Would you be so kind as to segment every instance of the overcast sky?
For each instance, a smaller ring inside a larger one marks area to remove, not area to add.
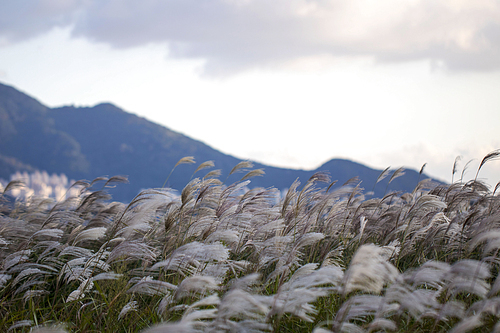
[[[473,178],[479,161],[488,153],[500,147],[500,0],[142,0],[18,0],[0,2],[0,82],[13,85],[51,107],[72,104],[89,106],[106,101],[203,142],[226,153],[278,166],[312,169],[335,157],[347,158],[378,168],[405,166],[419,170],[425,162],[427,174],[449,182],[455,158],[461,155],[460,170],[471,160],[465,175]],[[486,165],[479,176],[492,184],[500,181],[500,160]]]

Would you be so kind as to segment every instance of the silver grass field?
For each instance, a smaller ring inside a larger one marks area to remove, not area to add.
[[[317,173],[302,185],[296,180],[284,194],[276,189],[250,188],[251,178],[265,173],[248,162],[237,164],[230,173],[241,173],[241,180],[230,185],[219,179],[220,173],[211,161],[201,163],[180,194],[168,188],[145,189],[128,204],[112,202],[105,189],[126,182],[125,177],[98,178],[92,182],[80,181],[73,185],[78,195],[59,201],[33,196],[23,200],[12,200],[8,193],[23,185],[20,181],[10,182],[0,193],[0,332],[282,332],[500,332],[500,282],[498,278],[500,241],[500,183],[492,190],[477,178],[484,164],[500,156],[500,150],[484,156],[473,181],[463,182],[461,178],[445,185],[422,179],[411,193],[388,193],[382,198],[371,198],[356,178],[335,189],[328,173]],[[392,172],[386,168],[377,181],[390,176],[389,182],[405,173],[402,168]],[[175,165],[195,162],[193,158],[185,157]],[[460,174],[454,165],[452,175]]]

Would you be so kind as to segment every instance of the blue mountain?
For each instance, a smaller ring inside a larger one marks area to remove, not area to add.
[[[16,170],[25,171],[44,170],[50,173],[65,173],[69,178],[90,180],[102,176],[127,175],[130,182],[113,190],[113,199],[121,201],[130,201],[141,189],[161,187],[168,177],[167,186],[180,190],[193,178],[193,174],[199,164],[206,161],[214,161],[216,169],[220,169],[220,179],[230,183],[240,179],[242,174],[233,174],[228,178],[229,171],[242,160],[221,152],[201,142],[125,111],[110,103],[105,103],[90,107],[67,106],[56,108],[48,108],[33,98],[8,85],[0,84],[0,178],[6,179]],[[329,172],[332,179],[337,181],[333,188],[340,186],[357,176],[356,182],[367,191],[375,190],[374,195],[379,197],[390,191],[411,192],[420,180],[429,177],[414,170],[405,170],[405,175],[396,179],[388,184],[390,176],[377,184],[377,179],[382,171],[346,159],[332,159],[315,170],[301,170],[280,168],[254,163],[254,168],[263,168],[265,176],[252,178],[251,186],[258,187],[286,189],[297,179],[304,183],[319,170]],[[197,163],[179,166],[168,176],[178,161],[185,156],[193,156]],[[214,169],[204,169],[194,176],[201,177]]]

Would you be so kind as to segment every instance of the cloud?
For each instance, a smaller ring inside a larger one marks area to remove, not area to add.
[[[426,59],[442,64],[452,70],[467,70],[480,71],[500,69],[500,2],[496,0],[381,0],[377,1],[367,0],[203,0],[146,0],[142,1],[126,0],[39,0],[29,7],[27,0],[3,2],[0,6],[0,42],[11,43],[35,36],[57,26],[73,26],[72,35],[106,43],[119,49],[153,43],[166,43],[171,57],[206,59],[205,71],[212,74],[223,74],[258,66],[270,66],[308,57],[367,56],[382,62],[408,61]]]
[[[68,26],[76,21],[75,15],[81,10],[85,9],[85,0],[39,0],[35,1],[25,0],[17,1],[3,1],[0,5],[0,46],[4,46],[12,43],[38,36],[56,27]]]

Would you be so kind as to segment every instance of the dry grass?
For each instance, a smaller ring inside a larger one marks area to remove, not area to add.
[[[9,203],[5,196],[17,183],[7,186],[0,198],[0,331],[13,332],[280,332],[304,331],[329,332],[424,331],[439,332],[500,331],[500,282],[498,278],[500,241],[500,197],[478,180],[437,186],[424,180],[410,193],[391,193],[380,199],[366,199],[356,179],[335,191],[318,185],[331,182],[327,174],[317,173],[305,184],[293,183],[284,197],[275,189],[248,189],[249,177],[262,175],[262,170],[250,170],[250,162],[235,166],[232,172],[246,172],[240,182],[228,186],[217,179],[218,172],[208,172],[204,178],[193,178],[180,195],[166,188],[144,190],[128,205],[109,201],[105,188],[115,182],[124,182],[124,178],[98,179],[91,183],[81,182],[81,196],[58,202],[36,198]],[[196,172],[214,167],[211,161],[200,164]],[[89,192],[90,186],[104,182],[103,189]],[[481,166],[499,155],[495,152],[485,157]],[[403,169],[392,173],[392,179],[403,175]],[[387,169],[378,179],[390,176]],[[192,157],[178,163],[193,163]]]

